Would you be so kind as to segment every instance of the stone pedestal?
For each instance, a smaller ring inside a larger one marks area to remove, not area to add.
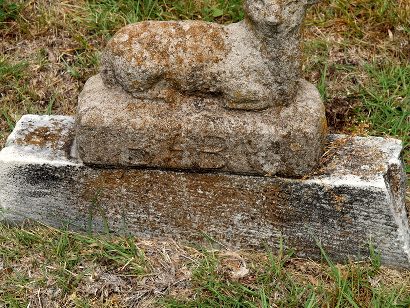
[[[5,147],[0,153],[0,201],[2,220],[18,223],[26,219],[31,219],[58,227],[65,226],[77,230],[110,231],[148,237],[170,237],[186,241],[201,241],[205,234],[231,247],[262,248],[266,245],[277,246],[282,237],[287,247],[295,249],[296,255],[312,258],[320,258],[320,251],[315,243],[319,242],[334,260],[363,259],[369,255],[368,247],[370,242],[380,251],[383,263],[393,267],[410,268],[410,236],[408,216],[404,199],[406,187],[405,175],[400,157],[401,143],[394,139],[330,136],[326,153],[322,158],[321,167],[305,179],[289,179],[277,177],[238,175],[215,172],[196,173],[157,169],[101,168],[85,166],[76,156],[74,141],[74,119],[70,117],[54,116],[36,116],[26,115],[18,122]]]
[[[174,99],[174,103],[168,103],[162,100],[157,101],[136,99],[119,87],[106,87],[98,74],[88,80],[79,98],[76,134],[79,155],[85,164],[186,170],[227,172],[234,174],[279,175],[289,177],[301,177],[312,172],[319,162],[327,134],[325,111],[318,91],[314,86],[303,80],[299,80],[299,91],[296,101],[286,107],[274,107],[259,111],[230,110],[223,107],[217,100],[195,97]]]

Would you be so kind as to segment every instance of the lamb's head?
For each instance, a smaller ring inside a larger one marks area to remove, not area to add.
[[[244,6],[246,17],[254,26],[258,32],[265,36],[270,37],[278,35],[278,33],[285,34],[291,33],[299,30],[303,22],[307,8],[312,5],[320,1],[321,0],[245,0]]]

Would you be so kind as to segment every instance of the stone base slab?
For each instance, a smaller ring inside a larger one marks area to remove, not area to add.
[[[133,97],[121,88],[107,88],[102,81],[101,76],[97,75],[89,79],[79,97],[76,136],[79,156],[85,164],[140,167],[180,170],[218,171],[238,174],[277,175],[289,177],[301,177],[311,172],[319,163],[327,133],[325,110],[317,89],[306,81],[300,79],[297,100],[288,106],[277,107],[259,111],[228,110],[222,106],[219,101],[208,98],[176,98],[173,104],[160,100],[156,101],[139,99]]]
[[[335,135],[330,136],[326,154],[322,157],[322,166],[309,178],[301,179],[209,173],[165,171],[157,169],[121,169],[93,168],[86,166],[75,157],[73,141],[74,120],[70,117],[26,115],[18,122],[5,147],[0,153],[0,202],[2,221],[19,223],[28,218],[57,227],[66,226],[75,230],[86,230],[124,232],[145,237],[171,237],[185,241],[201,241],[205,234],[231,247],[262,248],[268,245],[277,247],[281,238],[287,247],[295,249],[296,255],[316,259],[321,257],[317,242],[321,243],[323,247],[334,260],[361,259],[368,257],[370,241],[380,251],[383,263],[392,267],[410,268],[410,237],[408,215],[405,205],[406,180],[400,156],[402,146],[398,140],[373,137],[366,138]]]

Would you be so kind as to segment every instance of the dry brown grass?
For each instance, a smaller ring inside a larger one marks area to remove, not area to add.
[[[237,291],[238,300],[247,294],[242,288],[257,291],[264,288],[272,302],[295,303],[290,306],[299,306],[307,299],[310,290],[315,292],[317,302],[334,307],[340,298],[340,287],[329,265],[291,257],[281,251],[273,256],[267,252],[243,251],[188,246],[171,240],[141,240],[130,238],[107,236],[94,237],[61,231],[39,226],[30,229],[0,228],[0,249],[2,256],[0,260],[0,302],[13,299],[17,303],[30,303],[31,307],[158,307],[160,303],[171,306],[171,298],[177,299],[181,303],[195,302],[199,304],[206,296],[213,297],[212,288],[218,291],[221,297]],[[376,297],[391,293],[396,299],[397,304],[404,299],[410,300],[410,272],[374,267],[367,262],[336,265],[342,280],[347,282],[353,298],[361,307],[369,307]],[[253,302],[259,306],[260,300],[256,297]],[[184,303],[177,307],[185,307]]]
[[[107,41],[107,32],[97,28],[90,21],[94,16],[87,7],[87,2],[83,0],[72,1],[20,1],[22,8],[17,19],[5,22],[0,29],[0,35],[4,38],[0,43],[0,50],[3,59],[12,64],[22,62],[27,63],[23,76],[17,80],[10,79],[0,83],[1,97],[0,108],[14,123],[21,115],[28,112],[41,113],[51,109],[54,114],[74,114],[78,94],[86,80],[98,71],[98,55]],[[407,0],[391,1],[383,1],[390,4],[385,11],[377,11],[377,4],[383,0],[357,0],[353,1],[341,0],[327,0],[310,11],[306,29],[305,68],[306,78],[319,85],[324,74],[326,85],[326,98],[328,119],[332,131],[365,133],[367,124],[358,123],[354,110],[362,103],[358,93],[358,85],[365,85],[369,82],[367,73],[364,69],[365,63],[402,63],[410,58],[409,5]],[[110,34],[127,21],[118,14],[113,13],[106,16],[114,21]],[[166,3],[164,7],[167,18],[185,17]],[[3,143],[9,129],[4,116],[0,119],[0,129],[3,133]],[[186,17],[198,16],[202,1],[195,1],[193,10]]]
[[[367,123],[359,123],[355,117],[355,109],[361,105],[360,85],[365,86],[372,82],[365,68],[366,64],[373,63],[384,65],[397,65],[406,64],[410,58],[410,2],[405,0],[393,1],[366,0],[346,1],[331,1],[327,0],[310,11],[308,18],[309,26],[306,30],[306,63],[305,67],[306,77],[314,83],[319,84],[323,74],[326,74],[326,83],[327,97],[326,101],[328,121],[332,130],[338,132],[364,134],[371,125]],[[387,12],[378,10],[382,2],[388,3]],[[327,71],[323,72],[325,64]]]
[[[0,293],[5,290],[23,302],[30,302],[32,307],[69,306],[119,307],[138,303],[138,307],[155,306],[157,299],[165,295],[181,298],[195,298],[195,288],[199,281],[191,279],[194,271],[204,267],[204,261],[218,260],[215,275],[223,278],[223,283],[236,280],[249,287],[257,287],[260,271],[266,270],[267,254],[242,251],[203,251],[171,241],[137,241],[136,245],[144,252],[143,261],[132,256],[119,262],[107,257],[104,241],[84,241],[71,234],[66,254],[58,256],[55,250],[63,236],[57,231],[39,228],[27,234],[18,230],[0,232],[0,251],[2,255],[0,262]],[[20,7],[16,16],[10,16],[0,24],[0,93],[0,144],[3,144],[14,123],[25,113],[74,114],[78,95],[85,81],[98,71],[98,55],[110,34],[127,21],[126,13],[108,11],[110,6],[88,6],[96,1],[76,0],[54,1],[50,0],[5,1],[6,5],[16,2]],[[388,131],[378,131],[370,118],[357,111],[363,104],[363,88],[370,87],[374,81],[365,66],[370,63],[382,67],[405,67],[410,57],[410,2],[406,0],[326,0],[309,12],[306,30],[304,73],[307,78],[319,86],[326,103],[328,120],[332,131],[364,135],[370,133],[388,134]],[[328,294],[331,303],[338,291],[327,266],[306,260],[292,259],[284,263],[284,271],[292,275],[295,283],[312,286],[326,290],[317,294]],[[410,273],[381,268],[368,281],[372,287],[382,286],[387,291],[403,285],[403,294],[410,294]],[[175,5],[185,1],[164,1],[162,17],[167,18],[199,18],[203,13],[203,1],[197,0],[193,8],[182,10]],[[349,265],[339,267],[343,276],[354,275],[361,268],[367,268],[364,264],[357,267]],[[287,284],[270,295],[279,298],[285,295]],[[365,305],[369,303],[369,289],[363,289],[361,302]],[[216,16],[216,20],[226,22],[240,15],[230,15]],[[132,266],[141,267],[143,274],[133,275]],[[108,241],[127,246],[123,238]],[[102,19],[108,24],[107,28],[101,23]],[[219,1],[211,0],[210,7]]]

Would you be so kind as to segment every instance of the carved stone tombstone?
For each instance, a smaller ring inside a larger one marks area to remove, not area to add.
[[[399,140],[374,137],[361,138],[327,134],[325,111],[317,89],[301,78],[300,43],[302,24],[307,7],[317,1],[307,0],[245,0],[245,20],[226,26],[197,21],[143,22],[124,27],[111,39],[103,53],[101,72],[87,81],[79,97],[77,117],[24,115],[9,137],[5,148],[0,151],[0,221],[21,222],[27,218],[55,226],[81,230],[113,231],[147,237],[172,237],[177,239],[200,241],[205,234],[232,247],[260,248],[266,245],[277,247],[281,240],[299,256],[318,259],[322,256],[317,241],[335,261],[369,257],[369,241],[380,251],[383,264],[410,269],[410,244],[409,213],[405,203],[406,176],[401,158],[402,145]]]
[[[316,1],[308,0],[293,1],[261,0],[245,1],[245,20],[227,26],[199,21],[171,21],[167,22],[149,21],[129,25],[118,31],[108,44],[103,54],[101,73],[89,80],[79,98],[77,125],[77,142],[79,154],[83,161],[87,164],[199,170],[212,170],[243,174],[275,175],[299,177],[309,174],[317,165],[322,154],[327,131],[324,107],[317,89],[301,78],[300,42],[302,25],[306,9]]]

